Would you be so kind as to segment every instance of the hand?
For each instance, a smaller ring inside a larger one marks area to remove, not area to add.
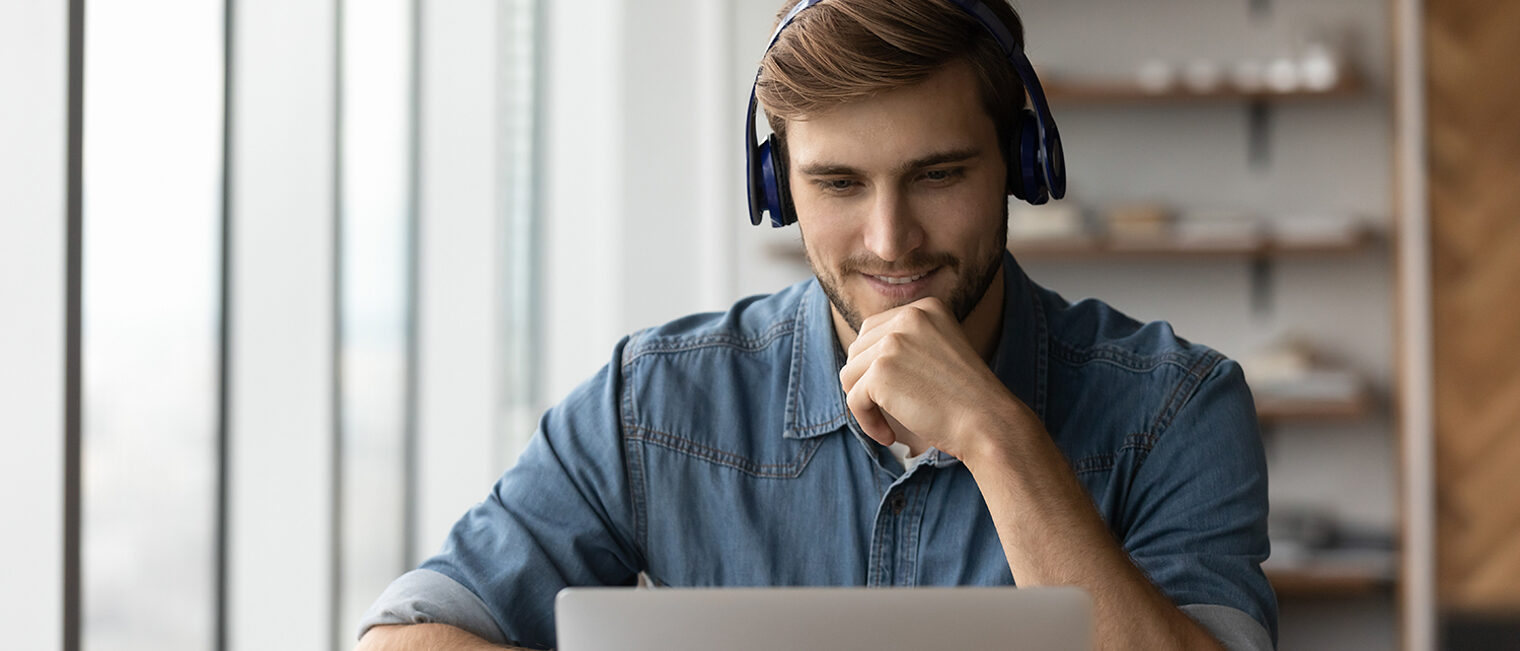
[[[847,405],[867,435],[886,446],[898,440],[916,449],[929,445],[964,461],[993,436],[1007,435],[1007,428],[977,427],[972,423],[1006,422],[1019,417],[1035,418],[1023,403],[1010,393],[975,350],[955,317],[940,300],[930,297],[874,315],[863,322],[858,336],[849,348],[847,361],[839,375],[847,397]]]

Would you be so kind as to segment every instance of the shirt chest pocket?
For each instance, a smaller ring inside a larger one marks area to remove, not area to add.
[[[756,478],[794,479],[800,476],[819,447],[819,439],[784,440],[777,436],[775,441],[759,443],[753,440],[746,441],[739,437],[726,443],[721,436],[707,437],[684,436],[652,428],[635,426],[628,429],[628,439],[640,447],[645,468],[652,473],[683,472],[687,462],[698,461],[716,465]]]

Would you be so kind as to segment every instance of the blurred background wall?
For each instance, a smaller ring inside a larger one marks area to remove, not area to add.
[[[517,456],[541,411],[606,362],[616,339],[633,330],[809,278],[796,231],[747,226],[740,141],[744,103],[779,1],[489,0],[6,2],[0,5],[0,135],[0,305],[0,413],[5,413],[4,495],[5,621],[27,648],[348,648],[358,615],[389,581],[436,550],[449,526]],[[1273,557],[1268,566],[1282,604],[1281,648],[1474,648],[1507,635],[1517,609],[1513,416],[1516,364],[1503,353],[1515,277],[1490,261],[1514,259],[1515,142],[1503,119],[1513,99],[1479,61],[1510,61],[1506,44],[1520,16],[1467,0],[1019,1],[1029,47],[1063,130],[1072,182],[1068,200],[1044,209],[1013,207],[1010,246],[1034,279],[1073,300],[1096,296],[1143,320],[1159,319],[1243,362],[1257,398],[1271,473]]]

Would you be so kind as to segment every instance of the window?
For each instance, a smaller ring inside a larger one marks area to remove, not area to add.
[[[217,475],[218,354],[223,67],[223,4],[190,0],[154,0],[131,3],[92,3],[86,15],[85,65],[82,517],[83,647],[115,650],[211,647],[214,632]]]

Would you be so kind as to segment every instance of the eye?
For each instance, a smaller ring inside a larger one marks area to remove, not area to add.
[[[820,179],[815,182],[824,192],[834,194],[846,194],[853,190],[857,184],[854,180],[843,178],[836,178],[832,179]]]
[[[952,181],[961,176],[963,172],[963,168],[946,168],[942,169],[933,169],[925,171],[923,175],[923,179],[931,183],[938,184],[943,184]]]

